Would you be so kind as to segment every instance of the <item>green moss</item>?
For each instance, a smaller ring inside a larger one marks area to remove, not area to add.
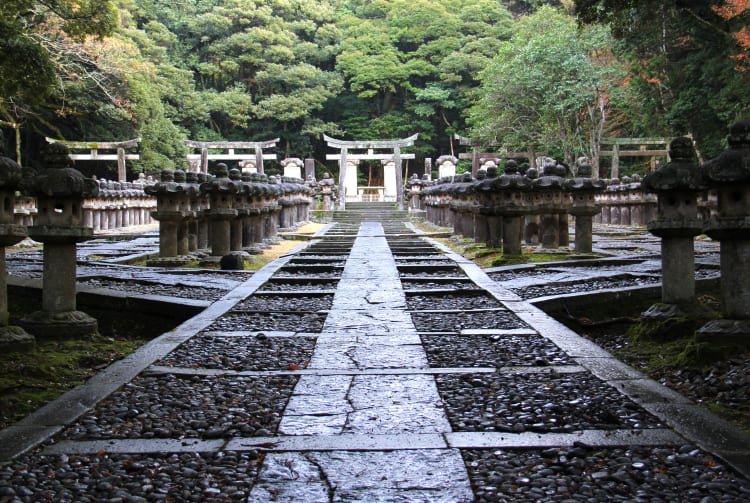
[[[635,342],[647,340],[668,341],[692,336],[698,328],[704,324],[705,320],[699,320],[682,317],[674,317],[656,321],[642,321],[630,327],[628,331],[628,336]]]
[[[38,341],[33,350],[23,352],[17,351],[0,353],[0,429],[6,427],[72,388],[83,383],[101,369],[113,362],[129,354],[147,341],[143,339],[115,339],[99,336],[88,339]]]

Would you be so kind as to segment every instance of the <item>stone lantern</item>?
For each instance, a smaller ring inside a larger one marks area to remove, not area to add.
[[[499,247],[502,241],[502,218],[497,212],[497,206],[499,202],[500,194],[495,192],[494,187],[498,175],[498,171],[497,167],[491,166],[486,169],[484,174],[478,181],[475,189],[478,203],[478,218],[483,224],[483,228],[479,231],[484,233],[484,238],[476,240],[484,243],[489,248],[495,248]]]
[[[330,211],[333,209],[336,195],[336,188],[335,181],[331,175],[326,172],[323,176],[319,183],[319,190],[322,197],[323,209],[325,211]]]
[[[454,183],[450,184],[449,193],[451,197],[449,205],[452,215],[454,234],[465,237],[473,237],[474,231],[474,226],[472,208],[474,185],[472,177],[470,173],[465,173],[457,179]]]
[[[9,315],[7,289],[7,274],[5,254],[5,247],[14,245],[24,239],[27,235],[25,226],[14,224],[15,193],[22,180],[22,169],[15,161],[6,157],[0,157],[0,307],[0,347],[7,349],[14,349],[33,345],[34,337],[26,333],[21,327],[9,325]]]
[[[647,224],[649,232],[661,238],[662,274],[662,302],[651,307],[641,315],[643,320],[659,320],[677,316],[684,317],[694,317],[706,312],[695,303],[694,237],[701,233],[701,223],[698,219],[697,206],[697,193],[706,188],[699,168],[696,164],[692,140],[686,137],[675,138],[670,144],[669,151],[671,161],[648,175],[643,182],[644,191],[657,194],[657,218]]]
[[[606,187],[606,183],[602,180],[592,178],[592,166],[584,159],[579,162],[576,178],[564,180],[563,189],[572,194],[572,203],[569,213],[575,217],[575,241],[574,245],[576,254],[592,254],[593,217],[601,213],[601,207],[596,200],[596,195],[602,192]]]
[[[708,236],[721,242],[720,257],[722,319],[711,321],[699,330],[698,336],[711,340],[720,340],[747,345],[750,341],[750,118],[735,122],[731,127],[728,139],[729,147],[716,158],[704,164],[703,173],[709,186],[718,192],[717,214],[704,224],[703,230]]]
[[[215,178],[200,185],[201,191],[209,196],[210,204],[207,214],[210,224],[211,257],[207,257],[206,262],[214,262],[229,254],[231,249],[231,223],[237,216],[237,210],[233,208],[234,195],[238,189],[238,183],[228,178],[229,172],[225,163],[217,163],[215,170]]]
[[[533,184],[533,191],[541,196],[534,201],[538,203],[534,207],[534,211],[541,214],[540,241],[543,248],[554,250],[560,247],[560,214],[566,214],[570,206],[570,199],[568,194],[564,192],[562,186],[565,174],[565,166],[551,162],[544,166],[543,174]],[[563,231],[568,233],[567,228]]]
[[[186,209],[188,202],[188,197],[185,193],[185,177],[184,172],[178,172],[170,170],[162,170],[160,177],[160,181],[144,188],[145,192],[157,198],[157,209],[152,213],[152,217],[159,221],[159,258],[149,260],[149,266],[176,266],[188,262],[187,251],[187,234],[184,228],[187,216]],[[174,179],[176,174],[183,183],[178,182]]]
[[[497,213],[502,216],[502,246],[504,255],[521,255],[522,251],[521,245],[523,234],[523,216],[528,210],[525,204],[524,193],[532,188],[531,180],[519,173],[516,161],[508,159],[503,175],[499,176],[493,184],[493,190],[499,197],[496,203]]]
[[[35,176],[27,190],[37,198],[37,225],[29,227],[29,235],[33,240],[43,243],[43,278],[42,309],[23,318],[21,324],[28,331],[38,337],[79,337],[97,334],[97,320],[76,309],[76,243],[92,239],[94,229],[83,226],[83,200],[98,195],[98,185],[94,179],[86,178],[77,170],[73,168],[67,147],[56,142],[47,146],[45,157],[45,169]]]

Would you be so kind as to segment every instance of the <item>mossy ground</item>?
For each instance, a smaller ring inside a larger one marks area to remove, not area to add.
[[[690,395],[691,389],[696,387],[693,380],[702,381],[705,375],[724,372],[717,370],[730,368],[732,359],[743,361],[750,358],[750,347],[736,347],[722,346],[697,340],[694,332],[713,317],[709,315],[701,319],[673,318],[659,322],[640,322],[639,315],[656,300],[643,298],[627,302],[613,302],[594,306],[577,313],[558,314],[560,320],[582,335],[598,343],[619,359],[657,381],[679,384],[676,391]],[[691,397],[709,410],[746,431],[750,433],[750,400],[739,399],[732,402],[731,407],[724,404],[718,396]],[[714,307],[718,302],[718,294],[714,292],[699,297],[699,302]]]
[[[139,338],[127,339],[117,339],[101,336],[83,339],[37,341],[35,347],[29,351],[0,352],[0,429],[4,428],[69,390],[83,382],[111,363],[131,353],[147,341]]]
[[[130,330],[126,330],[121,324],[115,327],[106,324],[109,333],[85,339],[38,341],[31,351],[0,351],[0,429],[4,428],[85,381],[109,364],[130,354],[154,336],[170,328],[158,320],[131,320],[127,324]],[[247,270],[257,270],[300,245],[302,241],[291,239],[281,239],[279,243],[264,250],[262,255],[255,255],[246,265]],[[20,299],[11,299],[10,311],[13,324],[24,314],[24,306],[29,306]],[[318,231],[324,224],[310,223],[296,230],[293,234],[310,235]],[[204,268],[196,261],[187,266]],[[157,333],[147,333],[149,328],[153,328]],[[88,311],[96,318],[99,313]],[[109,313],[104,316],[114,316]]]

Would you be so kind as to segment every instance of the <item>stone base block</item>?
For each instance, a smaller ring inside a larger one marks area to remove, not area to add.
[[[7,352],[18,351],[27,351],[33,349],[36,341],[34,337],[26,332],[23,328],[16,326],[0,326],[0,350]]]
[[[246,261],[251,257],[245,252],[232,252],[229,254],[225,255],[221,258],[219,263],[222,270],[244,270]]]
[[[750,320],[717,319],[709,322],[699,329],[696,335],[696,340],[724,346],[734,346],[746,348],[750,347]]]
[[[713,312],[710,308],[696,303],[684,304],[678,304],[658,303],[653,305],[640,315],[641,320],[645,322],[654,321],[652,322],[663,321],[670,318],[704,319],[710,316]]]
[[[98,324],[96,319],[81,311],[54,312],[38,311],[25,317],[20,321],[20,325],[26,330],[38,338],[49,339],[55,339],[80,338],[92,336],[98,334]]]
[[[182,256],[166,257],[160,257],[149,259],[146,264],[150,267],[180,267],[185,265],[195,260],[194,258],[189,256],[181,255]]]

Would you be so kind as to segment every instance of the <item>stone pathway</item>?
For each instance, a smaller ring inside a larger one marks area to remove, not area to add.
[[[746,501],[750,499],[750,437],[625,365],[544,314],[470,262],[427,239],[419,239],[400,227],[368,221],[332,227],[321,239],[267,266],[196,316],[0,434],[0,459],[10,460],[0,471],[0,501],[246,501],[355,502],[586,501]],[[291,264],[303,260],[340,261],[346,259],[337,278],[292,275]],[[295,295],[320,302],[333,293],[330,309],[250,308],[267,301],[281,306]],[[271,286],[274,281],[286,290],[280,298]],[[325,317],[319,329],[313,330],[313,321]],[[405,279],[423,286],[404,288]]]

